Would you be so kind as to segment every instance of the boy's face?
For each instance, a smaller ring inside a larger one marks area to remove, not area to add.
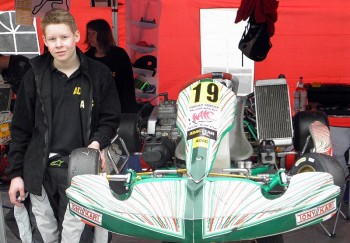
[[[80,39],[80,34],[78,29],[74,34],[68,25],[64,24],[50,24],[45,27],[43,38],[45,44],[48,48],[49,51],[56,61],[62,62],[67,61],[75,55],[76,49],[76,44]]]

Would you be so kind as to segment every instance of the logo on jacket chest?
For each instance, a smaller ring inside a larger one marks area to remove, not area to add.
[[[80,103],[80,108],[83,109],[85,108],[85,105],[84,100],[81,100]],[[94,100],[92,100],[92,107],[94,107]]]
[[[81,87],[75,87],[73,91],[73,95],[81,95]]]
[[[75,87],[73,91],[73,95],[81,95],[81,87]],[[84,100],[80,100],[80,108],[83,109],[85,108],[85,104]],[[92,108],[94,105],[94,100],[92,100]]]

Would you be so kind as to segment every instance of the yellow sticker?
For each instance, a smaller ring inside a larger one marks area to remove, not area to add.
[[[220,95],[220,91],[219,87],[216,83],[207,81],[209,82],[199,82],[191,87],[190,104],[190,105],[209,104],[214,105],[218,105]]]
[[[300,158],[295,164],[295,166],[297,166],[301,163],[306,161],[306,158],[304,157]]]
[[[203,147],[204,148],[208,148],[209,138],[205,137],[197,137],[193,139],[193,148]]]
[[[1,124],[0,127],[0,138],[2,138],[10,136],[10,134],[9,123],[4,123],[6,124]]]

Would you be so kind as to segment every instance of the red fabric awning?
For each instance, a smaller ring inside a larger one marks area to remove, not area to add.
[[[328,117],[330,126],[339,127],[350,127],[350,116],[344,117],[336,117],[330,116]]]

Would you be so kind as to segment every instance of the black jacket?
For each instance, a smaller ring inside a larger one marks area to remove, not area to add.
[[[132,65],[129,57],[127,53],[123,48],[117,46],[113,46],[108,52],[106,56],[98,58],[94,55],[96,48],[90,48],[85,54],[89,57],[99,61],[103,63],[108,66],[111,71],[114,78],[116,84],[121,105],[121,113],[137,113],[137,105],[135,93],[135,83],[133,74]]]
[[[22,80],[16,101],[11,126],[11,142],[8,157],[10,165],[6,172],[10,179],[18,176],[22,176],[27,191],[33,194],[40,195],[43,179],[47,164],[50,146],[52,127],[51,71],[50,66],[52,59],[51,53],[46,53],[30,60],[31,67],[25,75]],[[85,108],[81,110],[82,127],[84,135],[84,143],[86,147],[92,141],[99,141],[101,150],[109,145],[111,139],[115,134],[119,124],[120,114],[120,105],[117,91],[112,77],[108,68],[101,63],[88,58],[77,48],[77,53],[80,60],[80,68],[83,76],[81,86],[81,99],[84,100]]]

